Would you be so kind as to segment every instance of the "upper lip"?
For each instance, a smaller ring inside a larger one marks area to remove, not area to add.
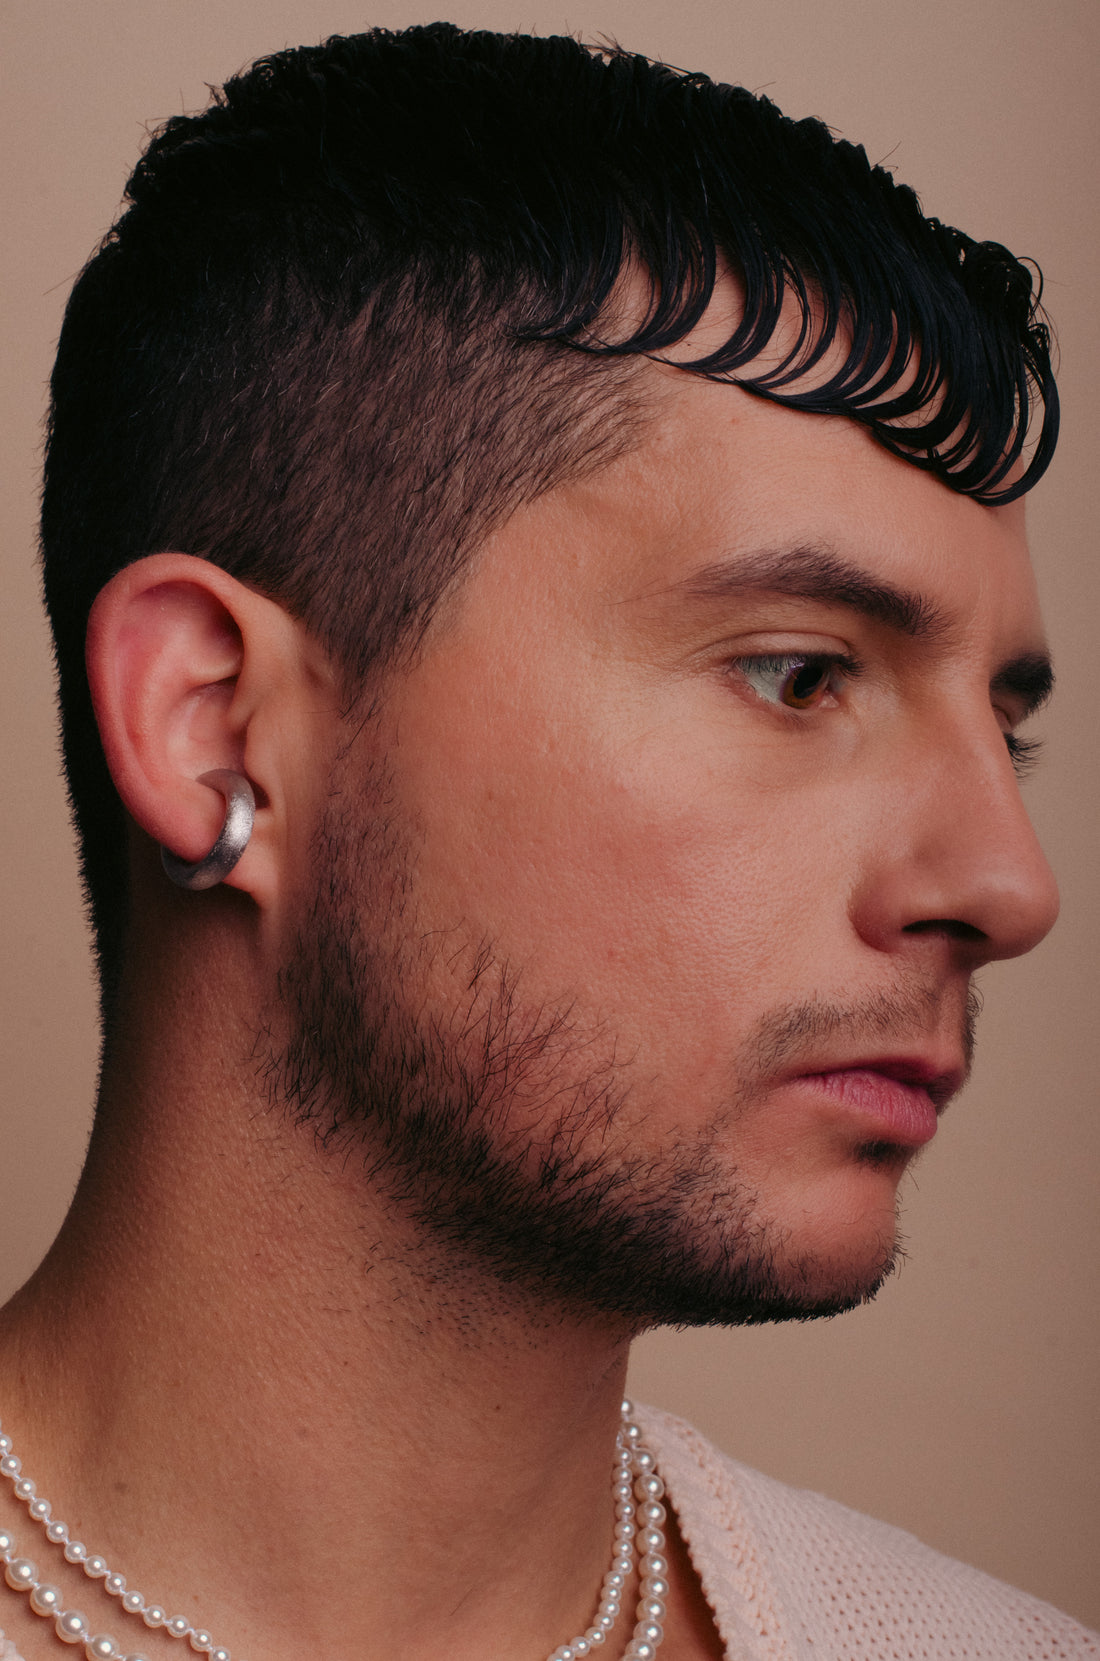
[[[918,1053],[895,1054],[838,1059],[799,1066],[798,1076],[807,1077],[822,1074],[861,1071],[875,1072],[908,1085],[926,1090],[937,1110],[941,1110],[965,1082],[968,1068],[955,1058],[948,1060]]]

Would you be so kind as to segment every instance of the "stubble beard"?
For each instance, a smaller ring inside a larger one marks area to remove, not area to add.
[[[759,1198],[730,1165],[729,1149],[754,1071],[844,1023],[879,1032],[926,1013],[931,993],[916,988],[854,1006],[793,1005],[763,1020],[745,1048],[741,1086],[707,1124],[639,1151],[637,1068],[618,1053],[614,1035],[571,1002],[549,1007],[526,1000],[521,979],[486,940],[472,940],[467,930],[428,928],[417,915],[410,838],[379,799],[369,824],[337,797],[316,837],[313,868],[318,877],[279,985],[280,1038],[266,1054],[269,1094],[343,1169],[360,1162],[364,1180],[409,1223],[435,1262],[441,1253],[468,1286],[470,1277],[565,1316],[616,1321],[629,1334],[657,1325],[749,1324],[833,1315],[871,1299],[903,1255],[894,1228],[873,1253],[826,1265],[793,1249],[787,1230],[763,1221]],[[440,964],[458,995],[443,1003],[427,991]],[[869,1145],[863,1156],[871,1163],[887,1154]]]

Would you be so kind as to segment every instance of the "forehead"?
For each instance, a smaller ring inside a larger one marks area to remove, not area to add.
[[[920,595],[955,628],[987,635],[998,651],[1040,651],[1042,635],[1021,502],[989,508],[953,492],[932,476],[888,453],[861,427],[847,418],[819,416],[774,405],[726,384],[708,382],[677,368],[648,366],[653,408],[643,439],[631,452],[592,476],[560,487],[518,513],[490,539],[469,580],[483,605],[515,626],[521,614],[548,622],[569,615],[590,628],[643,627],[645,618],[689,617],[723,594],[722,571],[781,561],[785,552],[816,550],[881,581]]]

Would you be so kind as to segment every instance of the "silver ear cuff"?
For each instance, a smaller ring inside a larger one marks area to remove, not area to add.
[[[216,769],[200,775],[197,781],[221,793],[225,800],[226,809],[222,827],[209,853],[196,863],[184,862],[162,845],[161,856],[163,868],[172,882],[182,888],[194,891],[204,890],[219,884],[235,866],[246,848],[252,832],[255,814],[255,796],[248,779],[234,770]]]

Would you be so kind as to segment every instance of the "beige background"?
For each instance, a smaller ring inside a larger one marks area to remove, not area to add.
[[[1095,996],[1098,962],[1096,703],[1098,424],[1092,401],[1098,381],[1096,176],[1100,6],[1090,0],[706,0],[451,0],[439,8],[459,24],[616,34],[627,45],[767,91],[791,114],[820,114],[919,189],[930,212],[1041,259],[1062,344],[1065,438],[1053,472],[1032,501],[1031,530],[1062,680],[1055,710],[1041,722],[1050,755],[1027,795],[1065,890],[1063,922],[1032,959],[990,972],[977,1075],[906,1194],[911,1260],[873,1308],[817,1327],[654,1336],[639,1347],[634,1389],[687,1415],[742,1458],[912,1528],[937,1545],[1100,1623],[1094,1288],[1100,1036]],[[5,342],[2,650],[0,656],[3,788],[0,797],[3,1068],[0,1083],[0,1297],[24,1279],[52,1237],[76,1178],[95,1081],[93,994],[55,748],[48,654],[32,563],[37,454],[45,378],[67,286],[111,218],[147,122],[203,103],[205,89],[262,52],[375,23],[397,26],[439,15],[429,0],[380,0],[370,8],[340,0],[6,0],[4,154],[14,177],[4,214]]]

